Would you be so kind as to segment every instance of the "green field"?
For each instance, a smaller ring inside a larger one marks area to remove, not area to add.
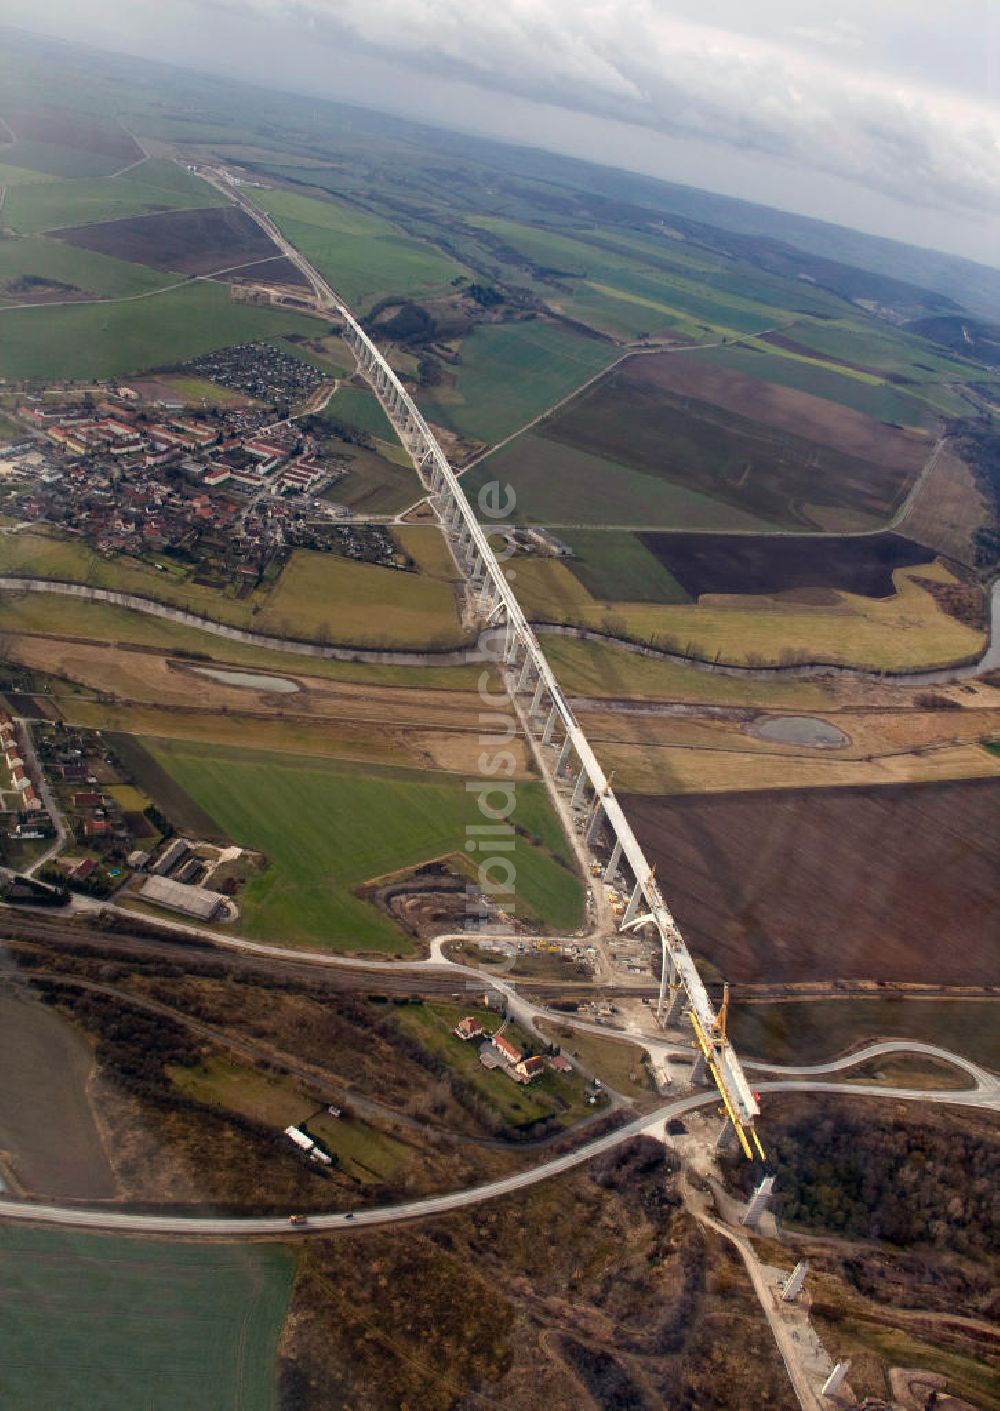
[[[456,386],[422,394],[420,400],[425,415],[460,434],[493,443],[512,433],[568,394],[614,360],[618,353],[611,345],[593,340],[539,320],[479,327],[462,344]]]
[[[30,139],[18,139],[13,143],[0,147],[0,155],[5,163],[15,167],[21,167],[49,176],[82,179],[108,177],[123,164],[118,158],[77,148]]]
[[[313,262],[355,312],[364,311],[381,298],[393,295],[410,297],[440,289],[467,275],[463,267],[425,243],[410,238],[386,220],[339,201],[318,199],[275,189],[254,192],[255,201],[271,213],[286,236]]]
[[[487,230],[542,269],[553,272],[561,285],[570,284],[573,292],[568,303],[562,292],[551,288],[547,296],[552,305],[578,318],[617,319],[626,321],[616,331],[634,336],[641,332],[655,334],[669,329],[700,342],[706,335],[756,332],[787,318],[788,285],[744,268],[734,277],[729,262],[707,256],[688,257],[670,241],[623,240],[616,231],[564,232],[487,216],[469,222],[476,228]],[[797,306],[812,309],[826,308],[829,300],[810,291],[794,292]]]
[[[0,241],[0,304],[12,302],[6,288],[7,282],[24,276],[36,276],[69,285],[88,294],[112,298],[143,293],[162,288],[173,281],[172,277],[146,267],[66,245],[42,236]],[[20,297],[29,302],[40,296],[29,291]]]
[[[658,603],[686,603],[692,600],[672,575],[635,535],[627,532],[573,530],[560,536],[574,552],[574,557],[567,561],[569,568],[593,597],[607,601],[621,600]]]
[[[279,1246],[200,1245],[44,1231],[10,1226],[0,1229],[0,1299],[5,1311],[4,1355],[0,1364],[0,1399],[6,1411],[38,1411],[44,1407],[72,1411],[147,1411],[272,1411],[275,1401],[277,1347],[295,1271],[293,1254]]]
[[[781,680],[732,677],[665,660],[641,656],[618,647],[566,637],[546,636],[543,642],[545,654],[564,689],[572,695],[602,698],[624,698],[731,704],[746,704],[789,709],[830,708],[831,696],[821,683],[807,679]]]
[[[48,174],[0,162],[0,184],[6,187],[50,181],[56,179]],[[9,149],[0,148],[0,158]]]
[[[3,223],[23,234],[149,214],[173,209],[211,207],[227,204],[222,196],[201,180],[167,162],[153,164],[147,162],[120,177],[24,184],[9,192],[3,207]]]
[[[527,432],[477,464],[465,479],[473,491],[494,479],[513,485],[517,498],[515,520],[556,525],[623,524],[646,528],[767,530],[774,527],[767,520],[687,486],[645,472],[578,446],[563,445],[536,432]]]
[[[414,945],[379,909],[353,895],[355,888],[372,879],[464,848],[466,825],[480,818],[474,797],[459,778],[441,774],[264,754],[177,741],[149,741],[150,751],[175,780],[237,843],[263,852],[270,863],[266,872],[250,881],[239,896],[243,933],[293,944],[334,950],[412,953]],[[518,908],[558,929],[575,930],[580,916],[581,886],[577,875],[555,861],[552,854],[565,855],[565,845],[541,784],[518,781],[514,821],[544,842],[541,849],[518,837],[514,854]]]
[[[339,387],[322,414],[326,419],[342,421],[387,443],[398,445],[398,438],[389,420],[375,396],[366,389],[350,385]]]
[[[312,333],[316,326],[314,320],[286,312],[234,303],[224,286],[201,280],[162,293],[118,303],[0,311],[0,376],[9,378],[72,379],[111,377],[184,362],[203,353],[242,342],[268,340],[286,332]]]

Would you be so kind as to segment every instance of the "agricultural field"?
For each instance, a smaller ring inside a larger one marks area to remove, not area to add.
[[[816,603],[834,601],[839,591],[883,600],[895,593],[894,574],[897,569],[929,564],[936,558],[933,551],[893,533],[860,538],[772,536],[726,536],[647,533],[637,536],[640,545],[692,600],[711,594],[751,595],[799,593],[800,599]],[[613,596],[632,598],[632,594],[623,590]],[[573,567],[585,584],[587,575]],[[808,599],[801,590],[809,590]]]
[[[616,304],[620,320],[627,310],[638,323],[621,324],[608,330],[637,336],[670,333],[698,342],[712,335],[757,332],[788,316],[785,301],[791,295],[804,312],[831,306],[828,296],[809,290],[793,291],[756,274],[763,298],[746,297],[755,277],[747,270],[740,281],[727,274],[725,261],[700,253],[693,258],[679,251],[673,241],[623,240],[619,233],[601,232],[585,240],[572,233],[490,217],[472,219],[469,224],[492,235],[561,287],[549,296],[553,306],[584,322],[615,323]],[[779,305],[767,301],[775,297],[783,300]]]
[[[55,651],[64,634],[87,643],[147,647],[158,651],[203,659],[204,664],[252,668],[269,672],[301,674],[322,680],[362,683],[370,687],[393,686],[458,690],[474,689],[480,671],[477,666],[399,666],[324,659],[231,641],[204,630],[116,606],[39,593],[19,595],[0,593],[0,632],[49,638]],[[58,613],[58,632],[54,631],[55,614]]]
[[[931,407],[917,396],[887,381],[877,382],[847,375],[835,366],[800,357],[782,356],[780,348],[755,339],[719,347],[705,347],[692,352],[690,357],[699,363],[732,371],[758,380],[814,395],[880,421],[918,429],[929,429],[937,423],[937,416]]]
[[[545,439],[625,465],[650,479],[667,481],[758,517],[777,527],[846,530],[874,527],[893,515],[932,448],[925,438],[899,431],[821,399],[667,355],[636,357],[619,366],[546,421],[541,432]],[[610,523],[621,520],[612,484],[608,487],[605,512]]]
[[[238,844],[263,852],[270,865],[240,893],[241,929],[247,935],[333,950],[413,953],[413,943],[380,911],[356,897],[355,890],[368,881],[460,850],[465,840],[465,825],[478,817],[475,800],[461,778],[441,774],[327,762],[161,740],[148,742],[154,757],[188,795]],[[565,846],[540,784],[519,782],[513,821],[541,841],[539,846],[518,837],[515,852],[518,910],[557,929],[575,929],[580,914],[581,886],[574,872],[560,861]]]
[[[511,484],[516,495],[513,520],[546,524],[558,529],[612,524],[635,527],[692,528],[751,531],[770,528],[766,519],[686,486],[655,477],[581,447],[564,445],[533,430],[520,436],[476,464],[462,480],[471,496],[483,485],[495,480]]]
[[[137,142],[117,121],[94,114],[32,104],[19,107],[16,98],[9,98],[0,115],[5,132],[15,145],[19,142],[39,143],[54,147],[61,146],[83,154],[106,158],[118,167],[141,160],[144,154]]]
[[[316,322],[297,314],[233,302],[224,286],[206,281],[190,284],[122,302],[20,310],[14,313],[0,311],[0,376],[15,379],[61,379],[106,378],[145,371],[158,366],[183,363],[202,354],[239,343],[270,340],[288,332],[312,333]]]
[[[0,1395],[6,1411],[37,1411],[40,1401],[72,1411],[91,1411],[98,1386],[101,1406],[109,1411],[133,1411],[140,1406],[161,1406],[166,1411],[273,1411],[275,1392],[277,1346],[292,1285],[295,1257],[282,1246],[193,1245],[8,1227],[0,1229],[0,1297],[6,1309],[7,1344],[0,1372]]]
[[[271,214],[282,231],[322,273],[357,313],[366,312],[377,300],[389,296],[410,297],[444,288],[467,274],[462,266],[423,242],[411,238],[384,219],[335,199],[318,199],[279,189],[267,189],[254,192],[255,200]]]
[[[256,222],[242,210],[230,205],[191,210],[180,210],[69,227],[52,232],[53,236],[70,245],[141,265],[191,276],[204,276],[242,265],[259,265],[276,257],[276,247]]]
[[[88,1092],[95,1056],[83,1038],[64,1018],[16,986],[0,991],[0,1064],[6,1080],[0,1089],[0,1151],[20,1187],[31,1196],[107,1199],[116,1195],[116,1182]]]
[[[376,440],[395,446],[399,445],[398,437],[388,418],[373,393],[366,388],[351,384],[340,387],[328,403],[321,415],[328,420],[344,422],[373,436]]]
[[[461,357],[454,384],[420,394],[422,412],[431,420],[460,435],[488,443],[497,442],[535,419],[613,361],[617,354],[613,346],[561,328],[538,319],[479,327],[461,343]]]
[[[691,601],[693,595],[688,587],[682,585],[672,571],[664,556],[656,551],[660,538],[670,541],[676,536],[637,535],[626,531],[574,530],[562,534],[560,538],[572,551],[571,570],[592,597],[605,601],[622,600],[634,602],[683,603]]]
[[[953,575],[939,563],[895,571],[895,595],[882,599],[831,591],[815,604],[794,595],[785,600],[742,594],[715,595],[695,604],[600,601],[592,597],[565,561],[521,556],[516,562],[518,596],[527,615],[535,622],[574,625],[700,660],[742,666],[789,665],[803,662],[852,665],[895,671],[946,666],[978,659],[985,646],[985,631],[964,625],[940,607],[926,585],[954,585]]]
[[[0,305],[54,303],[98,297],[118,298],[151,292],[163,288],[168,281],[156,271],[101,255],[72,249],[46,237],[35,236],[0,241]]]
[[[828,684],[812,679],[738,678],[663,659],[643,656],[610,644],[547,634],[543,643],[545,654],[564,689],[572,696],[582,697],[742,705],[801,710],[822,709],[831,705],[832,693]]]
[[[740,1054],[780,1064],[824,1062],[863,1044],[889,1038],[909,1039],[941,1046],[995,1070],[1000,1064],[1000,1041],[996,1024],[1000,1014],[996,999],[925,999],[913,997],[832,998],[828,1000],[736,1003],[730,1013],[729,1032]]]
[[[299,550],[293,556],[253,623],[256,630],[283,636],[302,636],[317,640],[367,646],[422,647],[430,650],[458,646],[464,639],[458,619],[451,577],[433,577],[347,560],[331,554]]]
[[[327,438],[325,445],[330,453],[345,458],[348,472],[324,493],[324,498],[346,506],[357,514],[396,514],[411,504],[421,493],[421,488],[411,464],[401,465],[376,451],[371,451],[335,438]]]
[[[10,190],[3,205],[2,223],[22,235],[58,230],[61,235],[64,228],[144,216],[179,209],[223,206],[225,200],[207,184],[167,162],[150,161],[119,177],[27,183]]]
[[[995,980],[995,860],[991,843],[1000,824],[1000,784],[993,780],[864,789],[787,790],[663,799],[633,794],[623,802],[692,949],[735,983],[858,980],[987,985]]]
[[[133,559],[102,560],[78,543],[30,533],[0,538],[0,572],[50,578],[129,592],[190,610],[205,617],[267,634],[361,646],[423,647],[429,649],[455,646],[461,642],[453,586],[446,579],[357,562],[316,551],[296,550],[272,590],[259,589],[245,600],[192,582],[184,572],[157,572],[153,566]]]

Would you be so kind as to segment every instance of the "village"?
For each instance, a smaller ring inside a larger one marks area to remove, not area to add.
[[[249,592],[268,570],[278,571],[293,548],[309,548],[399,568],[398,551],[392,538],[377,526],[342,524],[348,512],[329,495],[348,470],[344,458],[327,453],[322,435],[299,424],[291,411],[323,391],[324,376],[316,368],[266,344],[233,348],[190,364],[186,371],[239,394],[230,406],[207,404],[193,411],[169,384],[101,385],[95,390],[52,388],[21,393],[9,413],[24,435],[0,448],[0,512],[23,524],[52,526],[81,539],[102,556],[127,555],[149,561],[162,571],[183,566],[207,582],[235,581],[238,592]]]
[[[124,901],[176,913],[200,922],[232,922],[239,916],[234,894],[259,865],[260,857],[223,840],[180,836],[147,792],[135,780],[127,759],[99,732],[78,730],[58,722],[17,720],[0,712],[0,792],[3,860],[8,866],[59,891],[104,900]]]

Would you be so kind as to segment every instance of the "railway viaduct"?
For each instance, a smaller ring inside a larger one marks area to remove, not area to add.
[[[698,1044],[697,1076],[710,1075],[719,1090],[727,1115],[727,1131],[733,1131],[748,1158],[764,1155],[753,1124],[760,1108],[677,924],[660,891],[653,872],[609,782],[554,675],[484,529],[431,429],[385,357],[340,297],[254,201],[217,172],[201,172],[253,219],[308,280],[320,308],[342,323],[343,336],[412,461],[470,585],[474,603],[484,624],[502,635],[499,656],[510,692],[533,737],[536,753],[558,787],[568,794],[571,811],[584,814],[583,837],[591,845],[603,831],[611,849],[603,875],[607,882],[619,876],[631,891],[620,925],[623,930],[652,925],[659,936],[662,960],[657,1015],[661,1024],[677,1021],[686,1010]],[[498,519],[504,508],[493,506]]]

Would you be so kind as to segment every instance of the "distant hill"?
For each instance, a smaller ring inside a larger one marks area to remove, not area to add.
[[[446,155],[479,168],[470,178],[492,184],[486,173],[498,173],[504,190],[529,197],[528,206],[612,217],[655,230],[657,218],[686,238],[752,263],[770,272],[813,282],[900,324],[967,311],[981,320],[1000,320],[1000,269],[749,202],[532,148],[516,146],[409,121],[382,112],[257,87],[217,76],[208,86],[202,74],[1,27],[0,84],[12,102],[64,104],[69,94],[98,110],[106,108],[169,141],[196,135],[203,123],[217,132],[242,119],[247,131],[279,137],[290,150],[312,151],[325,140],[331,153],[341,141],[380,140],[376,163],[389,179],[408,185],[414,178],[412,164],[423,165],[416,188],[455,200],[461,195],[462,174],[440,161]],[[404,150],[411,164],[399,165]]]
[[[955,352],[989,365],[1000,367],[1000,325],[987,323],[976,319],[953,315],[949,316],[921,318],[907,325],[907,331],[920,335]]]
[[[987,319],[1000,319],[1000,269],[957,256],[918,247],[757,204],[611,168],[544,153],[518,151],[518,169],[524,174],[532,166],[536,174],[554,181],[561,180],[612,199],[643,205],[745,238],[757,237],[789,252],[794,250],[843,267],[851,267],[915,288],[931,291]]]

